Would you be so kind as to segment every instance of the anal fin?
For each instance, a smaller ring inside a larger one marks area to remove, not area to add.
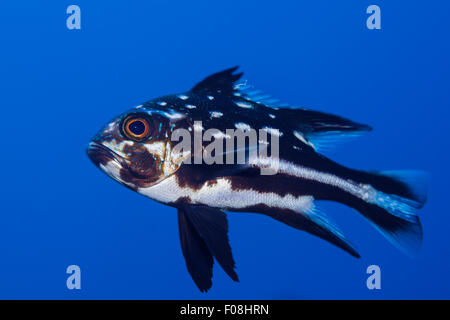
[[[316,209],[312,209],[305,213],[301,213],[286,209],[277,209],[271,208],[264,213],[272,218],[292,227],[309,233],[329,242],[347,252],[351,255],[357,258],[361,258],[359,254],[349,241],[345,237],[339,229],[333,224],[322,214]]]

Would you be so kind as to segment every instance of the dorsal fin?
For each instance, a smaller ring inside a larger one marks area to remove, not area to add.
[[[246,83],[236,84],[233,95],[254,103],[265,106],[271,109],[269,116],[271,117],[271,125],[278,128],[291,129],[291,133],[301,142],[309,145],[319,152],[327,151],[331,149],[339,142],[347,140],[350,138],[357,137],[368,131],[373,130],[370,126],[358,123],[345,118],[328,113],[301,108],[281,102],[277,99],[275,99],[250,85]]]
[[[229,94],[233,93],[234,89],[234,83],[242,77],[243,73],[239,73],[233,74],[238,68],[236,65],[235,67],[227,69],[217,73],[212,74],[194,86],[191,90],[192,92],[196,92]]]

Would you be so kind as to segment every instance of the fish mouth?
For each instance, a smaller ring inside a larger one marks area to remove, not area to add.
[[[93,141],[91,141],[88,146],[87,150],[87,154],[90,159],[96,166],[104,171],[105,170],[101,167],[105,167],[109,162],[114,162],[121,170],[116,174],[124,175],[123,179],[131,179],[137,181],[145,181],[149,179],[149,176],[140,174],[133,169],[133,165],[128,163],[127,160],[103,144]]]
[[[128,166],[125,159],[107,147],[100,143],[94,142],[96,141],[91,141],[88,146],[87,150],[87,154],[90,159],[96,166],[100,168],[100,165],[106,166],[108,162],[112,161],[116,162],[119,166],[128,170]]]

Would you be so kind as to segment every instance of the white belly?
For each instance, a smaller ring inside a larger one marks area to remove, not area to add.
[[[275,193],[259,192],[251,189],[243,190],[233,190],[231,186],[231,182],[225,178],[217,179],[215,184],[206,184],[197,190],[186,187],[180,187],[177,183],[175,176],[171,176],[158,184],[147,188],[139,188],[138,192],[152,199],[165,203],[175,202],[181,198],[185,197],[190,199],[191,203],[200,204],[227,210],[239,209],[262,204],[267,206],[292,210],[298,212],[306,212],[313,207],[313,197],[309,196],[301,196],[297,197],[290,195],[281,196]]]

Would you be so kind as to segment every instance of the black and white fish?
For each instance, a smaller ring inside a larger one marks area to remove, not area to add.
[[[181,246],[188,270],[200,291],[207,291],[212,285],[212,268],[214,258],[234,281],[238,281],[228,236],[228,225],[225,211],[262,213],[295,228],[311,233],[339,247],[355,257],[360,256],[342,233],[323,213],[316,209],[316,202],[322,200],[339,202],[357,210],[377,228],[384,236],[401,249],[419,248],[422,238],[422,228],[416,213],[424,205],[426,198],[424,174],[414,171],[390,171],[368,172],[351,169],[336,163],[321,154],[324,147],[338,139],[356,135],[372,128],[341,117],[316,111],[288,107],[254,91],[243,83],[237,83],[243,73],[235,73],[236,67],[209,76],[187,92],[165,96],[149,101],[124,113],[108,124],[91,140],[87,151],[91,160],[108,175],[125,186],[152,199],[177,209]],[[276,175],[261,175],[259,169],[272,165],[269,158],[248,158],[244,164],[190,164],[185,161],[193,156],[192,152],[175,152],[175,145],[170,136],[179,128],[191,131],[215,128],[223,134],[215,138],[227,139],[226,129],[263,129],[276,132],[279,140],[279,157]]]

